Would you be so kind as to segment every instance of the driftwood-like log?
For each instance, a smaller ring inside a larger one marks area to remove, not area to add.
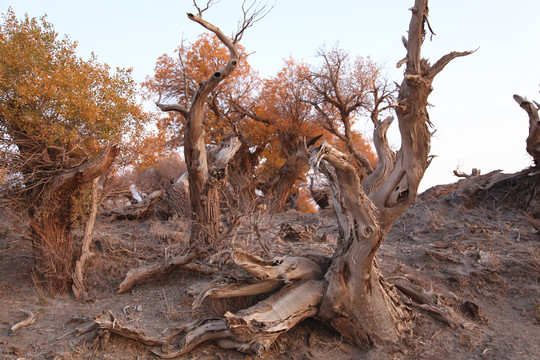
[[[124,292],[130,289],[139,283],[150,278],[167,275],[175,269],[187,264],[188,264],[198,257],[200,251],[194,251],[187,254],[177,256],[173,258],[163,262],[146,265],[128,271],[126,277],[120,285],[118,291],[119,294]]]
[[[28,317],[24,320],[17,323],[10,327],[10,333],[13,333],[20,329],[28,326],[34,324],[36,320],[34,314],[30,311],[29,311],[21,309],[20,310],[28,315]]]
[[[460,196],[462,200],[465,207],[469,208],[474,207],[475,203],[475,195],[480,191],[486,191],[499,182],[512,177],[516,174],[505,174],[501,173],[501,170],[496,170],[489,173],[482,175],[473,176],[469,176],[460,182],[459,188],[457,189],[456,194]]]
[[[92,234],[97,214],[98,200],[98,187],[99,177],[97,177],[93,180],[92,187],[92,203],[91,210],[86,223],[81,248],[82,249],[80,258],[76,263],[73,275],[73,279],[72,290],[76,299],[80,301],[84,299],[87,295],[84,287],[83,278],[84,278],[83,274],[88,260],[93,254],[90,250],[90,244],[92,240]]]
[[[156,190],[147,196],[139,202],[135,204],[127,206],[123,208],[118,208],[106,210],[102,212],[105,215],[109,215],[115,218],[126,219],[139,219],[143,218],[147,216],[149,211],[154,204],[161,199],[163,194],[161,190]]]
[[[201,292],[194,301],[192,305],[194,309],[198,308],[206,298],[217,299],[249,296],[267,293],[275,290],[283,286],[284,280],[248,280],[240,283],[232,284],[226,284],[211,286]]]
[[[316,314],[324,292],[325,282],[321,280],[311,280],[285,288],[265,300],[247,309],[241,310],[236,315],[229,312],[225,314],[226,323],[228,328],[235,336],[236,348],[243,351],[254,351],[260,353],[270,347],[279,335],[289,330],[301,321]]]
[[[258,279],[269,280],[283,280],[287,282],[300,279],[304,280],[319,279],[323,278],[323,273],[319,265],[310,259],[302,257],[291,257],[279,258],[269,261],[264,260],[260,257],[242,252],[238,250],[232,253],[232,258],[237,265]]]
[[[95,321],[99,326],[100,329],[131,339],[136,340],[146,345],[152,346],[163,345],[167,345],[163,340],[151,337],[146,334],[141,330],[128,325],[124,324],[115,317],[111,311],[108,311],[108,313],[96,317]]]

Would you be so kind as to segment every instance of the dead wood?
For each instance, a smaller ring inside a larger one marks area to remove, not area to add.
[[[406,301],[407,306],[408,305],[425,311],[435,318],[451,327],[453,327],[456,323],[452,317],[448,309],[435,305],[430,297],[426,294],[421,289],[410,282],[410,281],[399,278],[391,278],[390,281],[400,292],[408,297],[411,301]]]
[[[223,319],[208,319],[201,325],[199,325],[189,331],[181,342],[179,350],[173,350],[168,346],[166,346],[162,349],[153,349],[150,351],[161,358],[169,359],[178,357],[184,355],[189,354],[193,349],[202,344],[211,341],[218,341],[229,338],[232,336]],[[226,348],[228,346],[222,346]]]
[[[80,301],[87,297],[83,281],[84,277],[83,274],[85,270],[86,263],[93,254],[90,250],[90,244],[92,240],[92,233],[96,219],[98,203],[98,189],[99,176],[93,180],[92,189],[92,203],[91,210],[86,223],[81,248],[82,249],[80,258],[76,263],[73,275],[73,279],[72,290],[76,299]]]
[[[521,172],[513,174],[505,174],[501,173],[501,170],[496,170],[487,174],[481,175],[467,175],[465,179],[460,182],[456,194],[460,196],[465,207],[470,208],[475,207],[475,198],[478,193],[487,191],[498,184],[509,181],[515,178],[528,174],[531,170],[525,170]]]
[[[192,305],[194,309],[198,308],[206,298],[215,299],[249,296],[263,294],[276,290],[284,284],[283,280],[256,280],[250,279],[234,284],[226,284],[216,285],[206,288],[197,296]]]
[[[258,279],[275,280],[283,280],[287,282],[300,279],[304,280],[315,279],[321,279],[323,276],[323,272],[317,263],[305,257],[294,257],[276,258],[270,261],[263,260],[262,258],[236,250],[232,253],[232,258],[237,265]]]
[[[282,223],[280,230],[279,235],[284,241],[291,242],[300,242],[307,243],[315,240],[317,235],[317,231],[313,226],[287,223]]]
[[[131,339],[136,340],[146,345],[152,346],[163,345],[167,345],[163,340],[154,338],[147,335],[141,330],[128,325],[124,324],[120,321],[116,319],[112,312],[109,310],[107,314],[100,315],[95,318],[95,322],[99,325],[99,329],[107,331],[123,337]]]
[[[315,202],[316,202],[320,209],[325,209],[330,206],[330,196],[329,191],[327,185],[323,188],[314,188],[314,178],[312,175],[310,178],[310,183],[309,190],[312,197]]]
[[[162,198],[163,192],[160,190],[156,190],[143,199],[139,202],[135,204],[122,208],[118,208],[106,210],[102,211],[102,214],[111,216],[116,219],[129,219],[131,220],[142,219],[148,216],[149,212],[154,204]]]
[[[201,250],[195,250],[191,252],[183,255],[178,256],[163,262],[145,265],[138,268],[132,269],[127,273],[126,277],[120,285],[117,293],[122,293],[130,289],[139,283],[150,278],[157,277],[162,277],[167,275],[175,269],[181,267],[190,263],[199,256]]]
[[[322,299],[325,283],[321,280],[311,280],[283,288],[282,290],[263,301],[247,309],[241,310],[236,315],[229,312],[225,314],[226,324],[231,333],[235,335],[233,339],[235,347],[242,351],[254,351],[259,354],[270,347],[279,335],[289,330],[304,319],[316,315],[318,311],[318,306]]]
[[[36,319],[34,315],[31,311],[20,309],[23,312],[28,315],[27,319],[24,320],[17,323],[10,327],[9,331],[11,334],[22,328],[26,327],[35,323]]]
[[[530,101],[525,98],[518,95],[513,95],[515,100],[527,113],[529,117],[529,132],[528,136],[526,140],[526,149],[529,154],[533,157],[535,165],[540,167],[540,118],[538,112],[538,104]]]

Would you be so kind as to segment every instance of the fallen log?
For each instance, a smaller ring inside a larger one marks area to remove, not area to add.
[[[120,294],[132,288],[137,284],[147,279],[158,276],[163,276],[167,275],[175,269],[188,264],[198,257],[200,250],[194,250],[193,252],[186,254],[177,256],[165,262],[145,265],[138,268],[132,269],[127,273],[126,277],[120,285],[117,293]]]

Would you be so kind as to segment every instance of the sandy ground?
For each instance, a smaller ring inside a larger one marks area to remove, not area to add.
[[[414,324],[401,343],[362,351],[349,346],[331,329],[315,320],[309,319],[278,339],[265,357],[276,359],[540,359],[540,231],[523,212],[508,205],[496,205],[486,201],[466,210],[452,192],[442,196],[420,199],[398,220],[378,254],[378,262],[382,272],[389,279],[406,279],[429,295],[435,304],[449,313],[454,322],[451,327],[422,309],[414,309]],[[19,223],[4,214],[0,227],[0,359],[154,359],[149,346],[113,335],[107,342],[92,348],[95,332],[79,333],[94,322],[95,317],[110,311],[122,322],[138,328],[152,336],[165,336],[186,321],[221,315],[227,309],[237,310],[246,304],[241,302],[214,302],[194,311],[190,306],[197,293],[212,280],[214,276],[186,271],[175,271],[165,278],[146,282],[119,296],[116,291],[128,270],[141,264],[159,261],[181,251],[187,225],[180,220],[160,221],[113,221],[100,217],[94,233],[93,256],[87,271],[86,283],[90,300],[81,304],[69,295],[51,296],[37,286],[32,275],[31,244],[22,237]],[[316,214],[307,214],[291,211],[275,216],[261,215],[258,219],[263,238],[275,255],[304,254],[331,256],[337,235],[337,226],[330,209]],[[186,359],[251,359],[255,357],[208,344],[195,349]],[[301,224],[312,228],[311,239],[279,239],[282,223]],[[257,240],[246,232],[237,237],[235,245],[255,253],[263,254]],[[36,322],[11,334],[10,327],[29,316],[23,311],[32,311]]]

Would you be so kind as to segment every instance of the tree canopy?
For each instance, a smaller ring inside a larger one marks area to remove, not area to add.
[[[60,38],[46,18],[37,19],[26,16],[20,21],[10,8],[3,16],[4,21],[0,29],[0,149],[2,177],[2,196],[7,197],[22,210],[27,210],[30,218],[29,236],[32,240],[36,269],[52,289],[63,291],[69,286],[73,264],[74,249],[71,227],[75,207],[84,185],[107,171],[119,153],[122,143],[126,143],[141,131],[148,117],[137,102],[137,92],[130,70],[118,69],[114,72],[106,65],[100,64],[94,56],[85,61],[76,55],[76,44],[67,37]]]

